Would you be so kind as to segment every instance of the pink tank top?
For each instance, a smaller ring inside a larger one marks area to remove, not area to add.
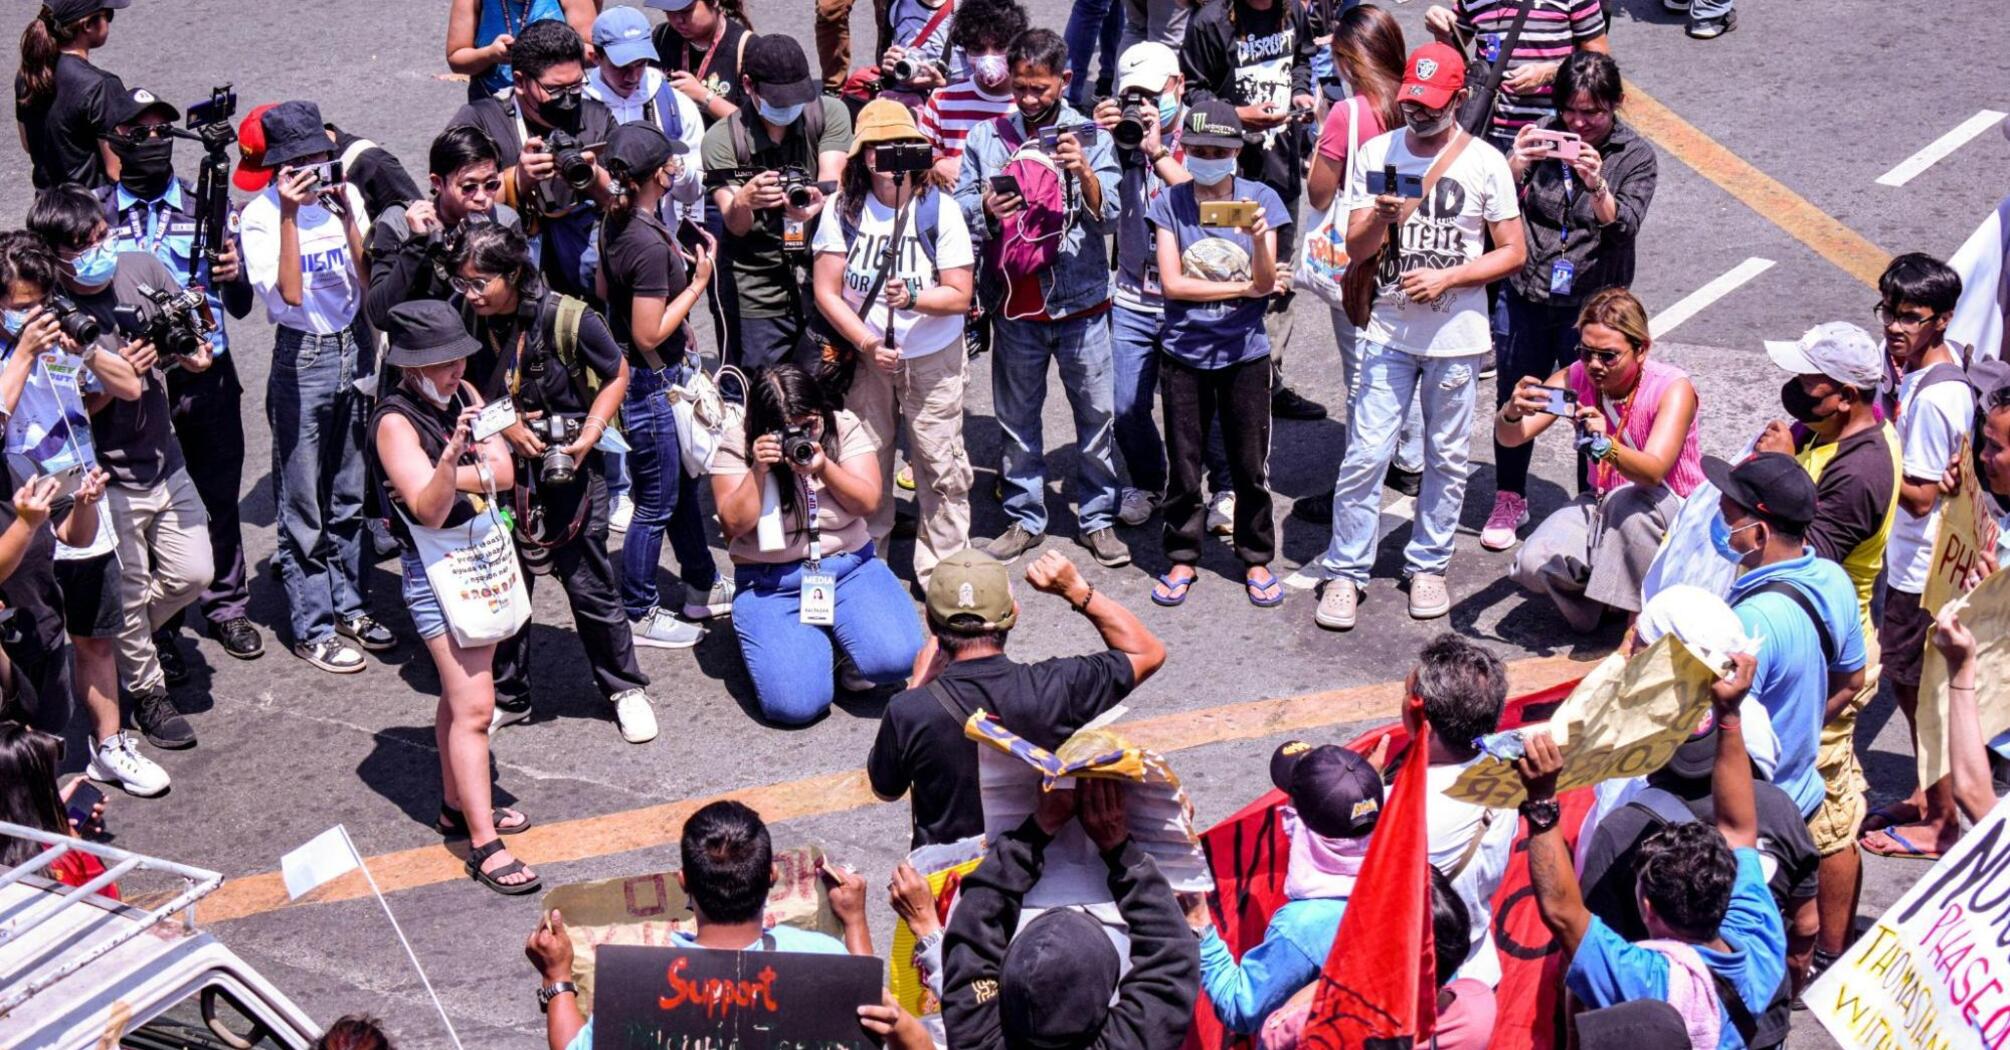
[[[1598,406],[1605,413],[1608,432],[1628,447],[1637,450],[1644,448],[1653,430],[1662,399],[1671,384],[1688,379],[1687,373],[1676,366],[1649,358],[1645,363],[1634,395],[1618,419],[1606,409],[1582,362],[1573,363],[1568,370],[1568,386],[1577,393],[1581,404]],[[1665,478],[1665,484],[1677,495],[1685,498],[1704,481],[1696,421],[1692,419],[1676,462]],[[1615,469],[1594,469],[1595,487],[1600,496],[1627,482]]]

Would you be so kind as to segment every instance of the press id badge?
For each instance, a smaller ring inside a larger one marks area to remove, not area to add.
[[[1574,285],[1575,271],[1574,263],[1566,259],[1558,259],[1552,263],[1549,284],[1550,295],[1565,296],[1570,294]]]
[[[835,577],[826,571],[806,569],[801,576],[800,593],[800,622],[806,625],[819,626],[833,626],[835,619]]]
[[[809,245],[805,221],[788,218],[784,217],[782,238],[785,250],[794,251],[803,251],[808,249]]]

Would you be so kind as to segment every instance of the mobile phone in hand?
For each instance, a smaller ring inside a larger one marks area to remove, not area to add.
[[[1375,196],[1391,195],[1409,199],[1421,199],[1423,195],[1422,176],[1408,173],[1397,173],[1393,190],[1386,172],[1371,170],[1366,173],[1368,191]]]
[[[85,780],[75,788],[67,805],[69,819],[80,832],[88,832],[93,822],[93,811],[105,798],[102,790],[89,780]]]
[[[1543,410],[1549,414],[1561,417],[1573,416],[1578,399],[1575,391],[1566,388],[1545,386],[1538,387],[1547,392],[1547,402]]]
[[[483,441],[507,429],[518,421],[518,415],[513,403],[505,398],[483,404],[471,428],[472,439],[477,442]]]
[[[1000,196],[1023,196],[1020,186],[1015,176],[1007,174],[990,176],[989,184],[993,193]]]

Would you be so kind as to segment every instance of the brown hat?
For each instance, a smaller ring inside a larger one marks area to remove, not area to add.
[[[965,628],[975,630],[1008,630],[1016,623],[1016,607],[1011,590],[1010,571],[1006,564],[979,550],[969,549],[947,556],[935,567],[927,589],[925,602],[929,620],[934,626]]]

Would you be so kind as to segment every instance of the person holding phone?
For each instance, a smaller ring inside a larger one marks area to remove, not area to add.
[[[1698,394],[1684,370],[1649,357],[1652,342],[1644,306],[1626,289],[1612,288],[1596,293],[1585,303],[1578,318],[1579,360],[1543,380],[1524,375],[1494,419],[1494,440],[1507,447],[1525,446],[1563,417],[1553,410],[1566,406],[1581,449],[1592,465],[1590,490],[1546,518],[1517,555],[1509,577],[1532,592],[1549,596],[1574,632],[1591,632],[1608,612],[1638,613],[1645,574],[1683,500],[1704,480],[1696,422]]]
[[[58,786],[58,770],[63,760],[64,738],[39,731],[13,720],[0,720],[0,820],[57,836],[83,837],[84,829],[94,826],[102,831],[103,796],[90,797],[95,790],[82,776]],[[67,887],[81,887],[106,872],[101,859],[80,850],[69,850],[50,864],[42,873]],[[0,871],[6,871],[36,858],[49,847],[30,839],[0,836]],[[116,885],[109,885],[97,892],[112,901],[121,899]],[[86,819],[77,821],[72,811]]]

